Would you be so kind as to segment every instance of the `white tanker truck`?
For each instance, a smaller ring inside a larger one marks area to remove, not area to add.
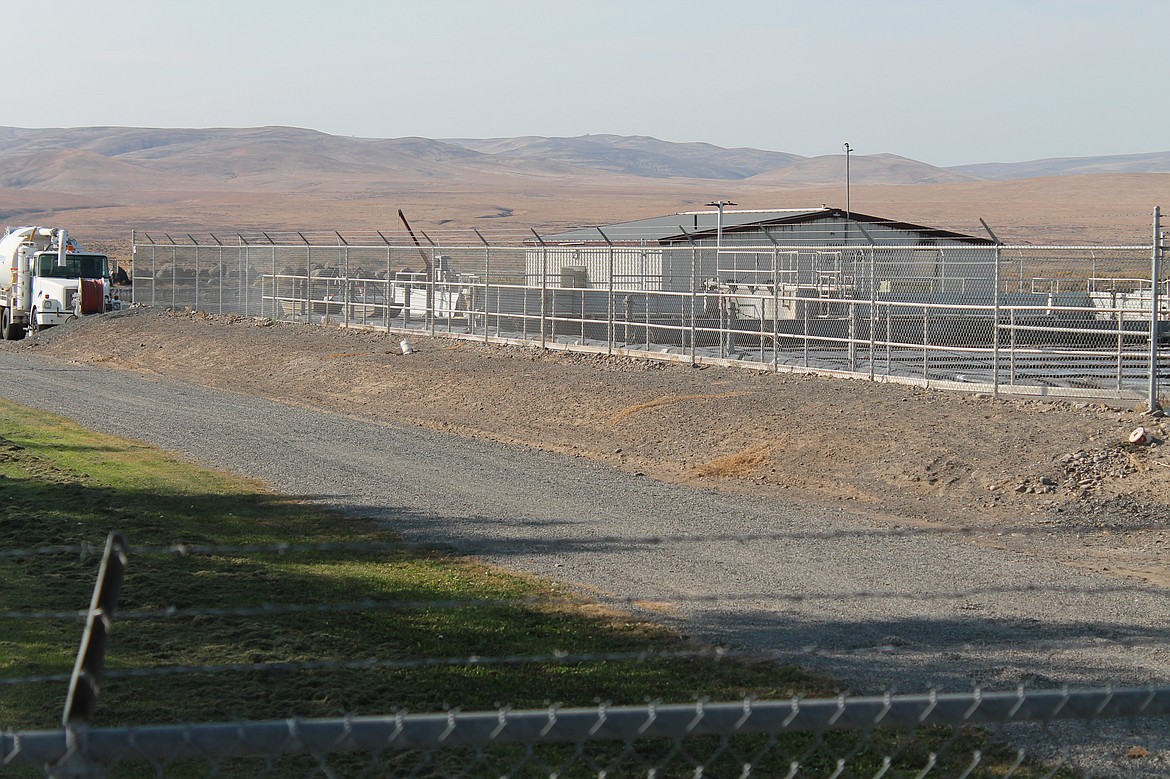
[[[0,240],[0,339],[13,340],[21,338],[27,330],[35,331],[87,314],[100,313],[120,308],[120,301],[112,289],[108,259],[105,255],[86,253],[69,238],[66,229],[41,227],[22,227],[6,232]]]

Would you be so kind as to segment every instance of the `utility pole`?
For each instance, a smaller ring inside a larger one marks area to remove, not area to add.
[[[723,215],[725,206],[733,206],[738,204],[731,201],[723,200],[719,200],[705,204],[709,206],[713,206],[718,208],[717,226],[717,249],[721,249],[723,230]]]
[[[853,150],[849,143],[847,142],[842,145],[846,158],[846,209],[847,219],[849,219],[851,214],[851,193],[850,170],[850,155]]]

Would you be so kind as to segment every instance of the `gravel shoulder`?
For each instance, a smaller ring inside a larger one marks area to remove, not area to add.
[[[139,308],[60,327],[0,348],[168,377],[378,422],[408,425],[472,439],[485,439],[583,458],[661,481],[722,492],[845,509],[861,522],[956,529],[968,543],[1034,552],[1069,565],[1156,585],[1169,585],[1166,530],[1170,525],[1170,471],[1162,442],[1170,433],[1170,423],[1136,408],[1112,404],[995,398],[871,382],[664,363],[412,336],[416,352],[403,356],[396,336],[373,332]],[[1139,425],[1151,432],[1155,444],[1132,446],[1127,437]]]

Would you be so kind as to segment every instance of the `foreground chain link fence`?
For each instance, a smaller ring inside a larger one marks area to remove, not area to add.
[[[1166,715],[1170,709],[1170,689],[948,694],[826,700],[758,701],[680,705],[479,712],[232,723],[133,728],[81,729],[0,735],[0,754],[6,766],[45,766],[47,776],[97,776],[107,769],[146,769],[159,775],[274,776],[685,776],[1049,776],[1078,774],[1079,759],[1070,749],[1051,754],[1046,730],[1066,721],[1080,721],[1088,732],[1114,721]],[[990,741],[988,728],[1029,722],[1040,726],[1027,748]]]
[[[298,678],[340,672],[374,675],[409,668],[460,668],[470,672],[517,666],[539,679],[553,665],[571,673],[592,665],[703,660],[764,662],[762,655],[711,648],[626,653],[386,658],[270,661],[202,666],[129,666],[117,662],[117,645],[110,649],[114,670],[105,670],[105,636],[116,619],[126,631],[156,621],[276,618],[282,614],[353,618],[374,609],[424,613],[450,609],[486,610],[503,605],[489,599],[331,603],[118,610],[116,601],[123,570],[142,558],[230,557],[391,551],[395,545],[366,544],[132,547],[114,534],[103,551],[91,545],[3,551],[0,561],[28,563],[40,559],[101,559],[90,609],[80,612],[0,612],[0,624],[18,625],[47,620],[82,619],[86,625],[74,673],[0,678],[0,699],[37,684],[69,685],[61,729],[0,731],[0,767],[5,775],[58,777],[141,776],[503,777],[990,776],[1162,776],[1170,767],[1170,687],[988,690],[778,699],[701,700],[679,704],[507,707],[413,713],[388,700],[383,714],[234,720],[202,723],[96,727],[94,714],[98,690],[141,681],[180,693],[192,684],[226,690],[247,679],[269,687],[296,687]],[[1046,592],[1044,584],[989,586],[987,594],[1015,586]],[[1119,583],[1117,590],[1138,594],[1150,588]],[[637,599],[610,599],[617,605],[632,605]],[[922,592],[925,599],[950,597]]]
[[[165,236],[135,233],[132,300],[140,304],[293,321],[435,335],[696,363],[734,364],[777,371],[813,372],[993,393],[1156,401],[1158,378],[1168,367],[1160,349],[1170,298],[1161,264],[1163,241],[1157,209],[1152,244],[1120,246],[1008,246],[986,239],[906,231],[903,225],[857,224],[844,218],[795,233],[749,234],[650,242],[611,228],[492,242],[479,233],[426,236],[426,244],[398,234],[282,233]],[[873,238],[880,227],[894,237]]]

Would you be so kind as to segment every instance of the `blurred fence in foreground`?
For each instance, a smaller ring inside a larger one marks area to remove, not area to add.
[[[419,247],[382,233],[370,235],[260,233],[254,236],[135,236],[132,297],[135,303],[290,321],[371,328],[667,360],[738,365],[776,371],[814,372],[972,391],[1087,398],[1154,399],[1167,360],[1160,353],[1170,295],[1153,246],[860,245],[819,242],[777,245],[555,245],[539,237],[496,246],[480,235],[474,244],[439,238]]]
[[[0,734],[0,765],[40,767],[50,777],[137,775],[264,776],[700,777],[757,776],[1043,776],[1094,775],[1118,758],[1134,761],[1150,756],[1148,748],[1129,746],[1101,761],[1082,755],[1066,741],[1084,744],[1084,734],[1112,740],[1117,734],[1103,734],[1113,722],[1165,716],[1170,710],[1170,688],[1157,690],[1097,690],[967,694],[714,703],[478,712],[304,720],[297,719],[153,727],[88,729]],[[1078,725],[1073,734],[1056,732],[1064,721]]]
[[[372,658],[348,660],[295,659],[205,666],[147,666],[104,669],[104,633],[113,621],[121,567],[108,565],[111,554],[172,557],[280,555],[319,551],[333,555],[395,549],[393,544],[353,544],[129,548],[118,536],[110,537],[90,609],[82,612],[0,612],[0,622],[17,623],[84,618],[86,628],[74,673],[0,678],[0,694],[15,695],[32,684],[70,684],[62,729],[0,731],[0,767],[6,775],[51,777],[166,776],[686,777],[773,776],[1164,776],[1170,764],[1170,686],[1141,689],[1027,689],[823,698],[704,700],[682,704],[608,705],[514,709],[505,706],[415,714],[387,700],[384,714],[309,718],[292,714],[280,719],[109,727],[94,727],[97,689],[136,681],[181,690],[180,680],[192,678],[200,688],[227,689],[246,678],[294,688],[299,676],[339,669],[374,674],[419,667],[481,669],[508,666],[531,669],[534,681],[551,666],[573,671],[594,664],[664,660],[767,661],[761,654],[709,648],[577,655],[557,650],[546,655]],[[116,614],[123,631],[157,620],[212,620],[238,616],[254,621],[286,615],[357,615],[374,608],[404,613],[499,605],[499,601],[396,601],[376,602],[139,609]],[[92,558],[97,548],[65,546],[0,552],[0,562],[25,564],[34,558]],[[1117,590],[1148,592],[1149,588],[1119,583]],[[946,600],[952,595],[923,593],[921,598]]]

